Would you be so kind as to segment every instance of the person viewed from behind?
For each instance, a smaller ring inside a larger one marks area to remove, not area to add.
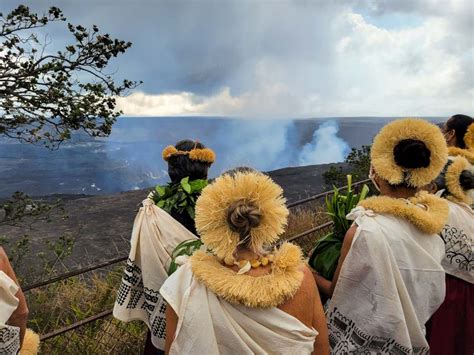
[[[301,251],[297,246],[287,243],[271,251],[267,247],[277,241],[284,230],[288,214],[281,188],[268,177],[258,172],[236,171],[221,175],[210,185],[204,189],[196,205],[196,227],[208,251],[198,251],[166,281],[160,291],[168,304],[167,312],[166,349],[169,354],[312,354],[329,354],[329,349],[325,318],[321,303],[311,272],[303,263]]]
[[[427,354],[430,350],[425,337],[425,324],[442,302],[445,295],[445,276],[441,264],[444,254],[444,243],[438,234],[444,226],[448,215],[448,206],[446,200],[418,190],[437,177],[447,161],[447,147],[442,134],[436,126],[420,119],[400,119],[387,124],[375,137],[371,150],[371,178],[380,195],[362,201],[348,216],[354,223],[345,236],[337,269],[332,283],[316,275],[317,284],[332,298],[327,312],[330,344],[334,354],[360,353],[375,354]]]
[[[202,190],[207,184],[209,168],[215,160],[215,154],[212,150],[207,148],[200,142],[188,140],[181,140],[174,146],[167,146],[163,152],[163,159],[168,163],[168,174],[171,181],[164,189],[162,194],[157,188],[152,195],[152,198],[157,205],[169,213],[175,219],[188,229],[192,233],[197,235],[194,220],[194,211],[195,203]],[[179,194],[180,199],[173,203],[173,199],[177,198]],[[183,185],[187,186],[191,189],[183,188]],[[184,178],[188,185],[183,184]],[[185,206],[180,206],[183,201]]]
[[[168,274],[171,257],[175,248],[183,241],[197,239],[194,221],[194,210],[196,201],[202,190],[207,184],[208,171],[215,159],[215,153],[200,142],[188,140],[183,140],[174,145],[167,146],[161,154],[168,166],[168,172],[171,182],[163,186],[157,186],[153,192],[144,200],[135,220],[131,240],[131,249],[117,297],[113,313],[116,318],[123,321],[142,320],[149,326],[144,354],[150,354],[163,353],[165,342],[165,316],[166,304],[160,295],[159,290]]]
[[[474,189],[474,169],[464,157],[456,157],[449,161],[441,173],[430,186],[430,190],[447,200],[449,207],[449,214],[447,222],[440,234],[445,244],[446,253],[442,263],[446,273],[446,297],[443,303],[431,318],[427,328],[427,332],[431,355],[472,355],[474,351],[474,340],[472,336],[474,332],[474,264],[473,254],[474,234],[474,211],[470,206],[473,202],[472,193]]]
[[[448,119],[448,120],[444,125],[442,130],[449,148],[449,156],[462,156],[468,160],[470,164],[474,164],[474,119],[468,115],[457,114]]]
[[[17,354],[20,349],[22,354],[36,354],[39,346],[39,339],[38,335],[27,329],[27,322],[29,313],[26,301],[15,274],[7,256],[2,247],[0,247],[0,354]]]

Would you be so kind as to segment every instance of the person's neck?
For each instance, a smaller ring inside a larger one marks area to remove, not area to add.
[[[417,192],[418,191],[416,189],[402,188],[391,189],[389,188],[385,190],[387,191],[383,191],[382,194],[383,195],[394,198],[402,198],[407,199],[414,196]]]
[[[256,259],[258,258],[258,254],[248,248],[244,247],[240,248],[238,248],[235,253],[235,259],[238,260],[251,260]]]

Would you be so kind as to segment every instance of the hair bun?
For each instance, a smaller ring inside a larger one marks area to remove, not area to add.
[[[430,164],[430,160],[431,154],[430,150],[426,147],[425,143],[419,140],[410,139],[401,140],[394,148],[394,156],[396,164],[401,167],[409,169],[422,168],[427,168]]]
[[[467,170],[465,170],[460,174],[459,181],[461,186],[463,190],[467,190],[474,189],[474,175],[471,171]]]
[[[262,215],[260,211],[256,205],[240,200],[230,206],[228,210],[227,221],[232,231],[239,233],[242,238],[248,236],[252,228],[258,227],[260,224]]]

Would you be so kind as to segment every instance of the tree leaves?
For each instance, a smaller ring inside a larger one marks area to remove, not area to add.
[[[27,6],[21,5],[7,14],[0,14],[0,48],[6,49],[0,53],[0,134],[12,138],[31,143],[42,143],[49,148],[57,148],[62,141],[70,138],[73,131],[81,130],[94,137],[108,136],[115,121],[121,112],[116,110],[116,96],[121,96],[141,83],[124,79],[121,83],[116,83],[111,76],[104,72],[111,58],[116,57],[129,49],[132,43],[113,38],[108,34],[101,34],[95,25],[90,29],[80,25],[66,24],[71,37],[72,43],[65,45],[64,49],[52,54],[45,50],[47,43],[39,41],[35,34],[35,29],[44,27],[51,23],[66,20],[60,9],[52,6],[47,13],[40,15],[31,12]]]

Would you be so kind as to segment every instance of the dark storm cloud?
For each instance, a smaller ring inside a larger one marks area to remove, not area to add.
[[[225,86],[229,86],[237,94],[253,85],[255,78],[255,65],[259,60],[277,58],[278,62],[285,61],[291,65],[306,62],[326,64],[331,60],[331,39],[329,33],[332,12],[337,11],[325,2],[302,2],[200,1],[100,1],[86,0],[78,2],[69,1],[61,3],[60,7],[72,23],[87,25],[98,24],[101,29],[117,37],[132,41],[134,46],[116,63],[121,75],[145,81],[142,90],[148,93],[157,93],[179,91],[189,91],[203,95],[213,93]],[[41,11],[57,3],[47,0],[25,2],[34,10]],[[19,2],[7,0],[0,5],[3,12],[16,6]],[[301,75],[297,69],[290,69],[286,79],[290,80]],[[56,26],[47,30],[53,39],[59,35]]]

